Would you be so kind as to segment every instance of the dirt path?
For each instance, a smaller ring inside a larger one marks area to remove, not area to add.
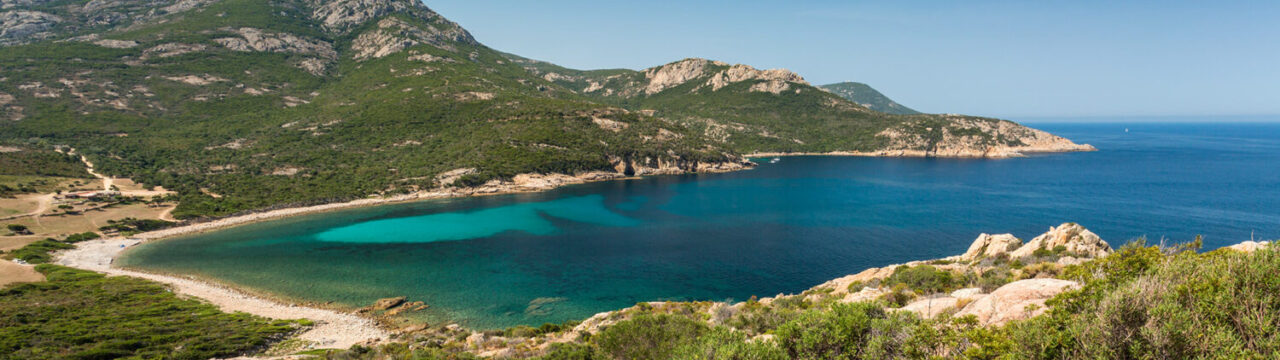
[[[108,274],[136,277],[170,285],[177,293],[205,300],[227,312],[242,312],[275,319],[308,319],[315,322],[316,326],[300,335],[300,339],[314,342],[316,348],[347,348],[355,344],[388,339],[390,334],[376,325],[374,321],[357,315],[330,310],[290,305],[253,296],[222,286],[192,279],[120,269],[111,266],[114,258],[125,249],[142,242],[134,239],[107,239],[87,241],[77,244],[78,248],[58,253],[56,264],[95,271]]]
[[[161,220],[173,222],[179,222],[179,220],[173,217],[172,212],[176,209],[176,205],[168,208],[158,215],[158,218]]]

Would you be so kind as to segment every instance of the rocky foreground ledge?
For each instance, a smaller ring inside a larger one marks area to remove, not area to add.
[[[702,319],[712,326],[735,326],[727,320],[743,312],[765,312],[831,306],[838,303],[869,303],[892,304],[888,311],[916,313],[925,318],[972,315],[982,325],[997,325],[1030,318],[1046,311],[1045,301],[1063,292],[1081,287],[1077,282],[1053,278],[1065,267],[1113,254],[1112,246],[1078,223],[1064,223],[1026,242],[1010,234],[981,234],[964,254],[934,260],[916,261],[870,269],[823,283],[798,294],[786,294],[734,303],[714,302],[648,302],[624,309],[599,313],[563,331],[532,337],[508,337],[475,331],[465,337],[465,350],[482,356],[505,357],[531,356],[545,352],[555,344],[580,342],[616,324],[645,313],[672,313]],[[973,274],[983,279],[985,274],[1005,272],[1009,280],[941,293],[912,294],[889,285],[896,273],[921,268],[957,274]],[[1269,243],[1248,242],[1225,248],[1248,253],[1266,247]],[[774,335],[735,327],[754,341],[765,341]],[[905,302],[893,298],[906,295]]]

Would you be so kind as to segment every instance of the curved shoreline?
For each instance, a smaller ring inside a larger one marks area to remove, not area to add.
[[[201,299],[230,312],[242,312],[273,319],[310,319],[317,325],[300,334],[297,338],[311,342],[318,348],[348,348],[353,345],[375,343],[389,339],[391,332],[371,318],[348,312],[305,305],[275,297],[255,294],[239,288],[207,280],[124,269],[114,266],[115,259],[138,244],[289,217],[365,207],[452,198],[514,194],[546,191],[564,186],[603,181],[635,179],[639,177],[607,172],[589,172],[575,175],[553,174],[518,174],[512,181],[494,182],[471,188],[439,189],[389,197],[370,198],[338,203],[280,209],[223,218],[210,221],[186,224],[171,228],[138,234],[130,238],[99,239],[78,243],[76,248],[55,253],[54,264],[98,272],[110,275],[135,277],[170,285],[176,293]],[[740,164],[721,168],[705,169],[700,173],[719,173],[751,168]],[[641,174],[646,175],[669,175],[678,173],[668,170],[656,169]]]

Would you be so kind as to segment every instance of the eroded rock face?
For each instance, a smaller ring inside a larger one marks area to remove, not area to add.
[[[47,31],[64,20],[61,17],[43,12],[20,10],[13,10],[0,13],[0,45],[12,45],[34,40],[46,39],[54,35]]]
[[[450,51],[456,51],[455,43],[475,43],[468,32],[455,24],[449,23],[445,25],[435,24],[424,26],[416,26],[398,18],[387,18],[378,22],[377,29],[362,33],[352,42],[353,57],[358,60],[365,60],[375,58],[379,58],[399,52],[407,48],[421,44],[427,44]]]
[[[790,89],[789,83],[809,84],[796,73],[783,69],[759,70],[747,65],[730,65],[726,63],[695,58],[685,60],[646,70],[644,74],[648,82],[643,89],[644,94],[652,95],[709,75],[710,77],[702,86],[709,87],[714,91],[739,82],[748,81],[756,81],[749,91],[779,93]],[[711,68],[729,66],[729,68],[712,73]]]
[[[967,251],[958,258],[962,261],[972,261],[987,257],[997,256],[1016,249],[1022,245],[1022,241],[1011,234],[1005,234],[991,235],[983,233],[971,245]]]
[[[1066,223],[1056,227],[1051,227],[1049,231],[1033,239],[1018,249],[1012,252],[1010,256],[1015,258],[1029,256],[1039,249],[1051,250],[1061,245],[1069,252],[1091,258],[1102,257],[1112,252],[1110,245],[1093,233],[1077,223]]]
[[[1078,283],[1071,281],[1055,279],[1030,279],[1018,281],[1004,285],[986,296],[981,297],[966,306],[957,313],[956,317],[974,315],[982,325],[1000,325],[1010,321],[1026,319],[1041,314],[1046,310],[1045,301],[1062,292],[1079,287]]]
[[[234,31],[241,37],[232,37],[220,38],[213,40],[231,50],[249,52],[253,51],[264,52],[293,53],[314,55],[331,59],[336,58],[337,54],[330,43],[318,40],[308,39],[287,33],[280,33],[268,32],[254,28],[241,28]]]

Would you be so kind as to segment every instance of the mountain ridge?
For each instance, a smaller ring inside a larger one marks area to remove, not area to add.
[[[842,97],[876,111],[892,114],[905,115],[910,115],[921,114],[921,112],[912,109],[896,102],[881,93],[867,84],[858,82],[843,82],[818,86],[820,88],[829,91]]]
[[[938,142],[952,138],[953,145],[980,157],[1023,145],[1017,137],[991,133],[1000,120],[963,117],[974,126],[942,116],[903,117],[878,113],[812,86],[796,73],[690,58],[643,71],[619,70],[578,71],[499,52],[476,40],[466,29],[414,0],[156,0],[138,1],[4,0],[0,8],[1,22],[0,87],[0,142],[31,146],[69,145],[81,151],[105,172],[178,191],[181,205],[173,214],[181,218],[226,215],[249,210],[350,200],[373,195],[387,196],[452,186],[468,187],[510,181],[520,174],[568,174],[609,171],[621,174],[687,171],[741,165],[741,154],[760,152],[916,151],[922,156],[955,156]],[[471,168],[459,177],[440,176]]]

